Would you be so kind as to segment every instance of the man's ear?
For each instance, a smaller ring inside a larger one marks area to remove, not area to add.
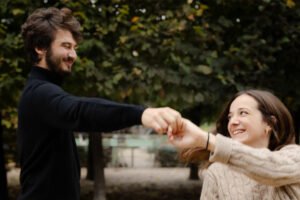
[[[35,47],[35,50],[39,57],[40,58],[42,58],[46,53],[46,49],[37,47]]]

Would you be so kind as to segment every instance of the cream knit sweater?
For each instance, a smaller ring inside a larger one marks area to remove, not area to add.
[[[213,200],[217,199],[228,200],[300,200],[300,145],[288,145],[278,151],[271,151],[265,148],[263,149],[258,149],[247,146],[221,135],[216,135],[216,144],[214,153],[211,154],[210,161],[213,162],[204,174],[204,180],[200,200]]]

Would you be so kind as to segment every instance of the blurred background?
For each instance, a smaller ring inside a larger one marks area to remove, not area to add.
[[[214,120],[227,99],[241,89],[256,88],[270,90],[284,102],[293,114],[296,129],[298,134],[300,125],[300,55],[300,3],[295,0],[166,0],[56,0],[1,0],[0,17],[0,116],[1,123],[0,136],[0,195],[0,199],[10,198],[14,200],[19,191],[17,179],[11,187],[10,177],[18,177],[18,158],[16,142],[17,116],[17,106],[21,91],[31,66],[27,62],[19,29],[30,13],[37,8],[54,6],[59,8],[66,7],[70,8],[81,23],[84,39],[78,49],[78,59],[73,69],[73,74],[64,84],[65,90],[76,95],[85,96],[102,97],[121,102],[139,104],[147,106],[168,106],[176,109],[195,123],[209,130],[214,129]],[[178,160],[177,152],[166,141],[165,136],[159,136],[151,130],[140,127],[132,127],[113,133],[74,133],[80,154],[83,171],[83,180],[89,180],[90,188],[83,199],[198,199],[201,188],[201,179],[198,164],[189,165]],[[108,174],[119,174],[118,170],[127,169],[126,174],[134,181],[152,172],[159,175],[158,168],[168,177],[151,181],[152,185],[143,187],[145,194],[129,191],[138,182],[129,182],[130,178],[126,177],[131,186],[119,193],[108,187],[113,182],[121,182],[121,178],[111,182]],[[175,189],[168,188],[163,195],[159,190],[156,195],[155,184],[174,177],[181,173],[180,180]],[[103,172],[101,177],[93,175],[96,170]],[[95,190],[101,190],[102,196],[96,196]],[[183,171],[171,171],[177,169]]]

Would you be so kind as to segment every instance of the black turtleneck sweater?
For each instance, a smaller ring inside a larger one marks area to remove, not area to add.
[[[141,124],[141,118],[144,108],[139,106],[125,104],[121,104],[98,98],[89,98],[73,96],[64,91],[60,86],[62,80],[57,74],[39,67],[33,67],[21,97],[18,113],[19,120],[18,129],[18,140],[20,152],[20,156],[21,174],[20,178],[21,186],[21,194],[18,200],[76,200],[80,199],[80,170],[79,161],[73,131],[100,132],[116,130],[137,124]]]

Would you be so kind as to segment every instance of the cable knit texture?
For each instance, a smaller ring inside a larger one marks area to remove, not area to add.
[[[210,161],[214,162],[206,171],[204,175],[204,179],[201,196],[200,200],[215,200],[213,199],[232,200],[300,200],[300,145],[288,145],[278,151],[271,151],[265,148],[261,149],[253,148],[221,135],[217,135],[215,150],[210,157]]]

